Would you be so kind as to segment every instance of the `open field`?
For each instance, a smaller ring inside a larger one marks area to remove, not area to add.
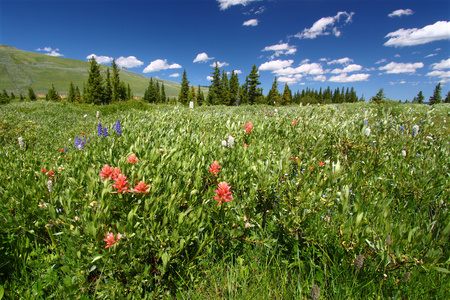
[[[450,106],[446,104],[432,106],[392,103],[378,105],[371,103],[280,107],[256,106],[187,108],[179,106],[159,106],[136,102],[101,107],[38,101],[12,103],[0,107],[0,212],[0,299],[92,299],[96,298],[259,299],[446,299],[450,294],[449,259],[450,215],[449,206],[450,184]],[[220,168],[212,166],[216,160]]]

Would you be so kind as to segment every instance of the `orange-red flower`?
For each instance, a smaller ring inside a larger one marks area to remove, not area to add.
[[[103,168],[101,169],[102,171],[99,175],[103,177],[102,180],[109,179],[111,179],[112,175],[114,172],[114,168],[109,166],[108,164],[105,164]]]
[[[109,233],[103,241],[104,241],[108,244],[104,247],[107,248],[109,248],[110,247],[120,240],[123,237],[121,236],[123,235],[119,234],[115,237],[113,233]]]
[[[232,200],[233,198],[232,194],[231,196],[230,186],[225,181],[218,184],[218,189],[214,191],[217,195],[218,196],[214,196],[214,199],[218,201],[219,201],[218,206],[223,202],[228,202]]]
[[[145,194],[150,192],[147,190],[149,187],[149,185],[146,185],[144,181],[139,181],[137,185],[134,187],[133,192],[136,193],[143,193]]]
[[[129,191],[128,189],[130,186],[131,185],[127,185],[128,181],[125,175],[121,174],[119,174],[115,180],[115,185],[114,183],[113,187],[116,188],[118,193],[123,193],[123,194]]]
[[[131,154],[127,159],[127,162],[132,163],[137,163],[139,160],[138,161],[135,154]]]
[[[216,161],[214,161],[211,166],[209,170],[209,172],[213,175],[217,177],[218,176],[218,172],[222,170],[219,169],[222,167],[220,167],[218,162]]]
[[[245,126],[246,127],[245,131],[246,133],[250,133],[251,132],[253,127],[253,123],[252,122],[248,122]]]
[[[45,169],[41,169],[41,172],[45,174],[45,173],[49,172]]]
[[[293,119],[295,120],[292,122],[292,124],[294,127],[297,123],[297,119]]]
[[[243,147],[248,147],[248,144],[245,143],[244,142]]]
[[[319,163],[319,167],[323,167],[324,165],[324,164],[321,160]]]

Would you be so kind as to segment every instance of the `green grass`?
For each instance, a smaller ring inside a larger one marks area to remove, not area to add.
[[[0,216],[0,297],[3,288],[5,299],[94,298],[129,299],[309,299],[313,285],[318,287],[321,299],[447,299],[450,293],[449,260],[450,214],[449,210],[450,106],[444,104],[435,106],[361,103],[339,105],[279,107],[277,113],[269,106],[197,107],[193,110],[181,106],[152,105],[135,101],[107,106],[77,105],[38,101],[11,103],[0,107]],[[148,184],[149,194],[115,193],[114,180],[101,180],[100,173],[105,164],[120,168],[133,188],[141,180]],[[233,199],[218,206],[215,191],[222,180],[230,184]],[[124,236],[108,250],[103,240],[108,232]],[[74,148],[75,135],[87,138],[83,151]],[[208,170],[215,160],[222,166],[217,179]],[[106,138],[97,134],[98,122],[109,130]],[[123,135],[118,135],[112,127],[120,119]],[[231,136],[235,137],[233,148],[221,146]],[[354,266],[358,255],[364,258],[361,269]],[[132,164],[126,159],[133,152],[139,161]],[[420,124],[417,137],[411,137],[412,127]],[[253,131],[246,133],[244,124],[253,122]],[[41,169],[52,170],[54,175],[42,174]],[[23,150],[18,144],[19,136],[25,141]],[[48,189],[48,178],[52,177],[52,193]]]
[[[0,76],[1,88],[6,90],[11,93],[27,95],[28,91],[28,87],[32,87],[37,94],[46,94],[53,84],[58,92],[67,96],[71,80],[82,91],[83,85],[87,81],[89,66],[89,62],[59,57],[54,57],[42,54],[25,51],[4,45],[0,45]],[[129,85],[135,96],[142,97],[148,86],[150,78],[127,70],[120,70],[120,79]],[[180,87],[180,83],[154,78],[152,79],[165,84],[166,97],[178,97]],[[101,65],[102,76],[105,77],[106,70],[107,66]]]

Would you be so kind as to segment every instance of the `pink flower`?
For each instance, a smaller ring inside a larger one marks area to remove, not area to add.
[[[219,201],[218,206],[223,202],[228,202],[232,200],[233,198],[232,194],[231,196],[230,186],[225,181],[218,184],[218,189],[214,191],[217,195],[218,196],[214,196],[214,199],[218,201]]]
[[[107,248],[109,248],[110,247],[120,240],[123,237],[121,236],[123,235],[119,234],[115,237],[113,233],[109,233],[103,241],[104,241],[108,244],[104,247]]]
[[[211,166],[209,170],[209,172],[213,175],[217,177],[218,176],[218,172],[222,170],[219,169],[222,167],[220,167],[218,162],[216,161],[214,161]]]
[[[146,185],[144,181],[139,181],[137,185],[134,187],[133,192],[136,193],[143,193],[145,194],[150,192],[147,190],[149,187],[149,185]]]
[[[243,147],[248,147],[248,144],[245,143],[244,142]]]
[[[252,122],[248,122],[245,126],[246,127],[245,131],[246,133],[250,133],[251,132],[253,127],[253,123]]]
[[[102,169],[101,168],[102,172],[99,175],[103,177],[102,180],[109,179],[111,179],[112,175],[114,172],[114,168],[111,167],[107,164],[106,163]]]
[[[128,187],[129,189],[130,185],[127,185],[128,181],[125,175],[121,174],[119,174],[115,180],[115,184],[112,186],[117,189],[117,193],[124,193],[128,192]]]
[[[297,123],[297,119],[293,119],[295,120],[292,122],[292,124],[294,127]]]
[[[135,154],[131,154],[127,159],[127,162],[132,163],[137,163],[139,160],[138,161]]]

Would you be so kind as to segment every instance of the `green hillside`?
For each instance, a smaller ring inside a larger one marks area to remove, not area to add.
[[[53,83],[59,94],[67,94],[71,80],[81,90],[88,77],[89,61],[84,61],[64,58],[20,50],[9,46],[0,45],[0,89],[6,89],[8,93],[13,92],[16,94],[27,94],[29,86],[38,94],[46,94]],[[150,78],[137,73],[126,70],[120,70],[120,76],[121,80],[130,85],[134,95],[142,97],[148,85]],[[159,79],[152,78],[164,84],[167,97],[177,97],[180,89],[180,83]],[[102,74],[104,76],[107,66],[101,65]]]

